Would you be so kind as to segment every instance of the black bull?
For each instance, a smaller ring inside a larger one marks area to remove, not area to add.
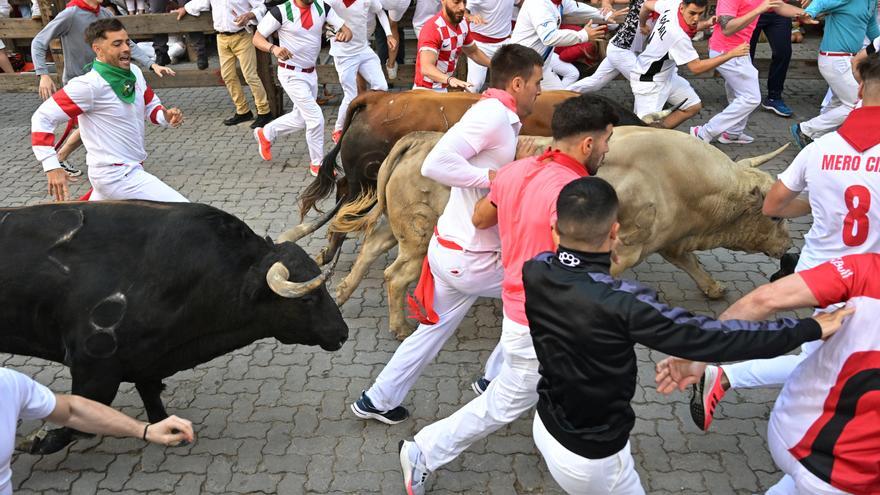
[[[336,146],[324,157],[318,177],[306,188],[300,199],[302,217],[322,199],[330,195],[335,187],[337,203],[331,212],[340,210],[342,205],[356,200],[360,195],[375,189],[378,170],[396,142],[406,134],[416,131],[433,131],[444,132],[459,120],[466,110],[480,98],[479,94],[457,92],[444,94],[430,91],[415,91],[392,93],[371,91],[358,96],[349,107],[342,136]],[[523,121],[522,135],[550,136],[550,124],[555,105],[579,94],[571,91],[550,91],[541,94],[537,99],[534,112]],[[591,95],[605,100],[616,109],[620,119],[619,125],[646,126],[644,122],[627,107],[614,100],[597,95]],[[346,233],[334,232],[330,234],[330,243],[317,258],[319,263],[326,263],[333,259],[345,238]],[[344,176],[338,179],[334,177],[337,157],[341,158]]]
[[[62,363],[71,368],[73,393],[110,405],[121,382],[134,382],[152,423],[168,417],[160,398],[164,378],[266,337],[273,337],[286,344],[302,343],[336,351],[348,337],[348,328],[324,284],[330,270],[322,273],[315,262],[292,241],[276,244],[255,234],[243,221],[212,207],[197,204],[136,202],[66,203],[0,210],[0,352],[28,355]],[[73,431],[61,428],[33,445],[35,454],[57,451],[71,441]],[[291,231],[284,235],[289,241],[305,233]]]

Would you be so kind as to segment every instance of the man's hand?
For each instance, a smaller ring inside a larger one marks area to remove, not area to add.
[[[703,31],[712,28],[718,21],[718,16],[713,16],[708,19],[699,22],[697,26],[697,31]]]
[[[586,25],[584,26],[583,31],[587,33],[589,41],[593,41],[606,38],[605,37],[607,30],[607,25],[600,25],[593,28],[592,21],[588,21]]]
[[[171,68],[164,66],[159,65],[154,63],[150,67],[161,79],[165,75],[174,76],[177,74]]]
[[[804,12],[804,13],[796,18],[801,25],[818,25],[820,22],[812,17],[809,13]]]
[[[344,24],[337,32],[335,36],[336,41],[341,42],[347,42],[351,40],[353,36],[351,29]]]
[[[827,312],[813,316],[813,319],[820,324],[822,331],[822,340],[826,340],[835,333],[842,325],[844,319],[855,312],[855,307],[849,306],[831,312]]]
[[[625,16],[629,13],[630,9],[631,8],[627,7],[626,8],[615,10],[609,13],[603,13],[605,16],[605,20],[612,23],[612,19],[622,21]]]
[[[56,91],[57,89],[52,78],[48,75],[40,75],[38,90],[39,94],[42,100],[45,100],[52,96]]]
[[[786,3],[782,0],[765,0],[762,5],[763,12],[767,12],[774,9],[782,7]]]
[[[252,12],[248,12],[244,14],[238,15],[233,9],[232,14],[235,16],[233,20],[234,24],[240,27],[244,27],[251,21],[256,19],[256,15]]]
[[[707,365],[701,362],[697,362],[675,357],[669,357],[657,363],[656,370],[655,381],[657,385],[657,392],[668,395],[677,390],[684,391],[688,386],[698,382],[702,377]]]
[[[175,446],[184,442],[191,443],[195,440],[192,424],[190,421],[172,415],[160,422],[154,424],[150,424],[146,433],[146,440],[152,443],[168,446]]]
[[[187,13],[184,7],[181,7],[172,11],[177,14],[177,20],[179,21],[184,17],[188,14]]]
[[[168,122],[169,126],[173,128],[179,127],[183,122],[184,118],[181,110],[177,108],[165,109],[163,107],[163,112],[166,122]]]
[[[801,0],[800,3],[800,4],[802,8],[806,8],[810,5],[812,0]]]
[[[283,61],[288,59],[293,55],[287,49],[279,46],[273,46],[271,52],[278,60]]]
[[[749,43],[743,43],[734,49],[729,53],[731,58],[746,56],[750,56],[750,47]]]
[[[495,170],[489,170],[487,175],[490,182],[490,183],[494,181],[497,175],[497,171]]]
[[[49,195],[53,197],[55,201],[69,201],[69,192],[68,183],[72,183],[77,182],[77,179],[69,177],[64,169],[58,168],[46,172],[48,184],[48,189]]]
[[[486,22],[480,15],[472,14],[465,14],[465,19],[472,25],[477,26],[485,24]]]
[[[388,50],[390,51],[394,51],[397,49],[398,45],[398,41],[395,37],[391,36],[387,36],[389,37],[386,37]]]
[[[536,155],[538,154],[539,149],[533,136],[527,136],[525,137],[520,137],[517,144],[515,158],[517,160]]]
[[[465,89],[469,88],[473,86],[472,84],[465,81],[460,80],[453,77],[448,80],[448,84],[447,84],[449,88],[456,88]]]
[[[639,29],[642,35],[647,36],[649,35],[651,31],[651,27],[650,27],[646,24],[640,24]]]

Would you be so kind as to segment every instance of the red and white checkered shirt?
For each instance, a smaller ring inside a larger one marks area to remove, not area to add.
[[[453,75],[458,57],[463,47],[472,45],[474,41],[467,21],[464,20],[456,26],[449,25],[441,13],[438,13],[427,21],[421,30],[418,42],[418,54],[425,50],[435,52],[438,56],[436,65],[439,70],[449,76]],[[416,62],[414,87],[437,90],[445,90],[447,86],[445,83],[438,83],[422,75],[421,64],[421,57],[418,55]]]

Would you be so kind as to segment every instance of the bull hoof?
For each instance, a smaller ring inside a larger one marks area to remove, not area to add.
[[[59,428],[47,431],[43,428],[29,438],[21,447],[31,454],[38,455],[48,455],[59,451],[63,449],[77,438],[85,438],[94,436],[66,428]]]
[[[718,282],[714,282],[711,286],[703,289],[704,294],[709,298],[714,300],[721,299],[724,295],[726,291],[726,287]]]
[[[338,284],[336,292],[336,302],[338,306],[342,306],[348,300],[351,295],[351,291],[349,290],[348,285],[344,279],[343,281]]]

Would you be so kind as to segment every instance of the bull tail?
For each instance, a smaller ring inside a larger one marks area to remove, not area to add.
[[[789,147],[790,143],[787,143],[774,151],[766,154],[755,157],[743,159],[736,162],[738,164],[747,167],[757,167],[765,163],[779,155]]]
[[[331,194],[336,185],[335,171],[337,158],[341,150],[341,145],[345,135],[354,119],[355,115],[366,107],[370,100],[365,98],[356,98],[348,108],[345,118],[345,123],[339,140],[323,159],[317,176],[304,190],[300,198],[300,206],[301,218],[304,218],[308,211],[314,208],[317,212],[316,203]]]
[[[387,204],[386,189],[388,183],[402,156],[404,156],[413,145],[415,141],[404,136],[392,149],[380,168],[377,176],[376,197],[376,204],[368,214],[364,216],[364,230],[368,233],[372,232],[385,212]]]
[[[349,233],[367,231],[371,225],[368,221],[373,211],[378,209],[373,206],[377,204],[377,196],[375,191],[371,189],[360,195],[354,200],[344,205],[333,219],[329,227],[329,231],[344,233]],[[379,210],[380,216],[382,210]]]

